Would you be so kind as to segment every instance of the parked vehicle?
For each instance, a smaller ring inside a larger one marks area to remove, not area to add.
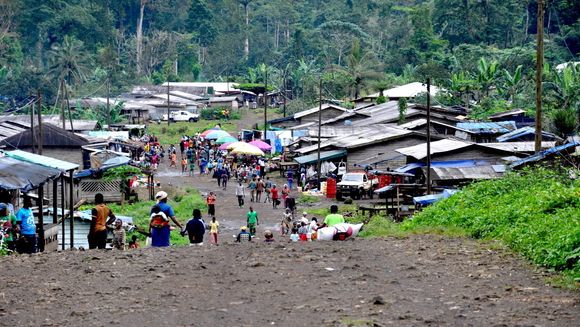
[[[337,200],[342,201],[345,197],[349,196],[353,199],[359,199],[365,195],[369,196],[372,199],[374,195],[374,191],[380,182],[377,177],[364,171],[359,172],[352,172],[346,173],[342,176],[342,180],[337,184],[336,197]]]
[[[187,111],[180,110],[178,111],[172,111],[170,114],[170,120],[173,121],[178,122],[182,121],[189,122],[197,122],[199,119],[199,114],[192,113]],[[164,114],[162,120],[166,121],[167,119],[167,114]]]

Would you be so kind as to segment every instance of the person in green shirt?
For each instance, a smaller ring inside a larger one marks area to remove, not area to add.
[[[337,224],[341,223],[345,223],[345,221],[344,217],[340,214],[338,214],[338,206],[336,205],[331,205],[330,210],[330,214],[326,216],[322,226],[320,227],[331,227]]]
[[[2,233],[2,240],[0,244],[4,243],[9,250],[14,251],[15,249],[15,244],[17,229],[17,221],[15,216],[8,210],[8,206],[4,203],[0,203],[0,233]]]
[[[259,225],[258,215],[256,211],[253,210],[253,207],[249,207],[249,211],[247,214],[247,225],[249,229],[251,236],[255,236],[256,230],[256,226]]]

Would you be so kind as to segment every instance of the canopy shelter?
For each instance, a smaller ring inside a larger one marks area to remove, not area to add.
[[[216,140],[221,137],[230,136],[231,136],[228,132],[221,130],[214,130],[206,135],[205,138],[205,139],[212,140]]]
[[[58,180],[60,179],[61,191],[61,208],[60,212],[64,212],[65,202],[65,180],[66,174],[68,171],[69,199],[70,208],[68,213],[72,215],[74,209],[73,200],[73,171],[78,168],[77,164],[72,163],[44,156],[18,150],[7,152],[0,152],[0,189],[27,193],[33,190],[38,190],[38,214],[39,236],[39,247],[40,251],[44,251],[45,247],[50,245],[55,251],[58,245],[56,242],[46,242],[45,236],[44,215],[43,205],[44,197],[44,188],[46,183],[53,180],[52,195],[52,206],[53,224],[49,229],[56,230],[58,225],[57,206]],[[62,225],[63,234],[64,236],[65,222],[63,214]],[[71,218],[71,235],[73,230],[73,223]],[[63,241],[62,245],[63,249],[65,245]],[[71,238],[71,245],[74,240]]]
[[[222,130],[218,127],[214,127],[214,128],[209,129],[201,133],[200,136],[204,137],[204,138],[209,134],[217,130]]]
[[[270,151],[272,148],[272,146],[265,142],[260,140],[255,140],[248,143],[257,147],[261,150],[264,151]]]
[[[217,144],[221,144],[237,142],[238,140],[238,139],[230,135],[225,135],[220,137],[214,142]]]
[[[47,167],[5,156],[0,159],[0,189],[9,190],[18,190],[22,192],[28,192],[41,186],[50,180],[60,177],[63,171],[58,169]]]
[[[248,144],[245,142],[237,141],[239,142],[235,142],[228,144],[229,145],[225,148],[228,150],[232,150],[236,148],[236,147],[244,144]]]
[[[263,156],[264,152],[257,147],[251,144],[247,143],[243,143],[235,147],[231,152],[233,154],[241,154],[250,155]]]
[[[222,144],[221,144],[218,149],[221,150],[228,150],[229,145],[233,143],[236,143],[234,142],[227,142]]]
[[[331,151],[324,151],[320,152],[320,161],[326,161],[341,158],[347,155],[347,150],[333,150]],[[316,163],[318,160],[318,153],[315,152],[311,154],[294,158],[297,163],[302,165]]]

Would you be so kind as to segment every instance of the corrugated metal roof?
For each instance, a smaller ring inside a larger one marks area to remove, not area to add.
[[[471,131],[478,134],[500,134],[509,132],[517,129],[516,125],[514,121],[507,121],[503,122],[463,122],[457,123],[457,127],[467,130]]]
[[[535,152],[535,142],[502,142],[500,143],[478,143],[478,145],[504,151],[519,152]],[[546,149],[555,146],[556,142],[550,142],[546,141],[541,143],[542,149]]]
[[[331,151],[322,151],[320,154],[320,159],[321,161],[325,161],[333,159],[342,157],[347,155],[347,152],[344,150],[333,150]],[[313,163],[318,161],[318,153],[313,153],[313,154],[297,157],[293,160],[300,164],[306,164]]]
[[[170,103],[172,102],[176,103],[180,103],[184,104],[188,106],[197,106],[201,105],[197,102],[193,100],[184,98],[179,96],[170,94],[169,97]],[[161,99],[167,101],[167,94],[154,94],[153,97]]]
[[[65,171],[75,170],[80,166],[78,164],[72,163],[41,155],[39,155],[19,150],[10,151],[4,152],[5,155],[12,158],[40,165],[51,168],[59,169]]]
[[[443,153],[467,147],[472,145],[474,143],[470,143],[462,141],[449,139],[443,139],[435,142],[431,142],[431,154]],[[421,144],[409,147],[398,149],[396,151],[404,155],[412,157],[421,160],[427,156],[427,147],[426,143]]]
[[[517,140],[526,136],[535,135],[535,128],[528,126],[513,131],[496,138],[498,142],[508,142],[513,140]],[[561,138],[554,134],[546,131],[542,131],[542,139],[555,140],[562,140]]]
[[[242,91],[236,87],[240,83],[222,82],[166,82],[161,85],[167,87],[167,83],[169,83],[170,87],[188,87],[205,88],[209,88],[209,87],[213,88],[215,92],[229,92],[238,91],[236,92]]]
[[[315,113],[317,113],[321,108],[322,110],[333,109],[339,110],[345,112],[349,111],[345,108],[336,105],[325,103],[327,104],[322,104],[322,107],[317,106],[313,108],[299,112],[294,114],[294,118],[297,119]]]
[[[349,133],[321,142],[321,148],[332,146],[340,148],[355,148],[371,144],[377,143],[407,135],[414,133],[409,130],[399,128],[392,125],[379,124],[368,126],[355,128],[357,127],[327,127],[330,129],[345,131]],[[308,153],[317,149],[318,144],[302,148],[295,151],[301,153]]]
[[[366,126],[374,124],[386,123],[390,123],[398,121],[399,117],[399,110],[397,101],[391,101],[378,105],[357,110],[358,113],[366,114],[371,116],[371,117],[359,120],[353,122],[353,126]],[[408,107],[406,113],[407,118],[411,117],[420,113],[419,110]]]
[[[523,113],[525,113],[525,111],[521,109],[516,109],[508,111],[498,113],[488,116],[489,119],[501,118],[504,117],[522,114]]]
[[[547,157],[561,152],[565,150],[568,150],[574,147],[580,146],[580,142],[573,141],[575,142],[568,143],[542,151],[537,154],[533,155],[512,163],[509,167],[515,168],[521,165],[542,160]]]
[[[9,157],[5,156],[0,157],[0,189],[11,190],[19,190],[23,192],[28,192],[51,179],[58,177],[62,174],[62,170],[47,167]]]
[[[498,178],[502,176],[503,174],[500,169],[495,168],[491,165],[486,166],[462,167],[432,167],[432,180],[468,180],[491,179]]]
[[[413,82],[403,85],[399,86],[383,91],[383,96],[390,98],[412,98],[416,96],[421,93],[427,93],[427,85],[419,82]],[[435,95],[441,90],[437,87],[432,85],[430,91],[431,95]],[[379,97],[380,93],[376,93],[367,96],[366,98],[375,98]]]

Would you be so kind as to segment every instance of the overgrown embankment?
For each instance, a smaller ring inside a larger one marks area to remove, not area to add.
[[[423,228],[440,227],[461,228],[470,236],[475,238],[500,240],[514,250],[522,254],[536,264],[569,274],[578,281],[580,277],[580,180],[571,180],[567,174],[541,168],[519,173],[512,173],[501,179],[474,183],[452,197],[427,208],[399,226],[407,232]]]

